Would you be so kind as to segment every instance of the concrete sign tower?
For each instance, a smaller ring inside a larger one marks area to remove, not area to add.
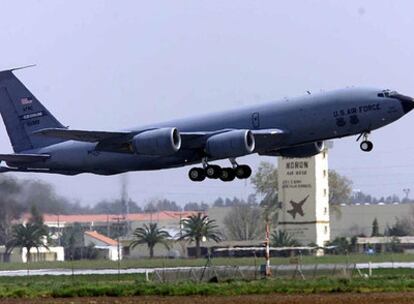
[[[328,155],[326,149],[323,152],[315,156],[308,158],[288,158],[278,157],[279,200],[282,204],[282,211],[279,216],[279,224],[278,229],[284,230],[303,245],[307,245],[311,243],[315,243],[320,246],[324,246],[326,242],[330,240],[329,209],[328,166]]]

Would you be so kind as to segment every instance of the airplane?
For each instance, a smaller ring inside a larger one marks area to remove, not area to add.
[[[252,172],[248,165],[237,163],[236,158],[255,153],[259,155],[290,157],[310,157],[324,151],[324,141],[348,136],[357,135],[361,150],[367,152],[373,150],[373,144],[369,139],[370,132],[396,121],[414,108],[414,98],[389,90],[370,88],[348,88],[314,94],[309,93],[301,97],[288,98],[263,104],[240,108],[234,110],[160,123],[117,131],[102,131],[70,129],[57,120],[19,80],[13,72],[24,67],[0,71],[0,110],[14,153],[10,154],[0,154],[0,172],[38,172],[71,175],[90,173],[102,175],[113,175],[130,171],[155,170],[202,164],[190,169],[188,173],[190,180],[199,182],[207,179],[219,179],[226,182],[249,178]],[[223,168],[211,162],[228,158],[230,166]]]
[[[298,202],[296,202],[292,200],[290,200],[290,203],[292,207],[292,209],[285,211],[288,213],[290,213],[294,220],[296,216],[296,214],[298,214],[303,217],[304,215],[303,206],[309,197],[309,195],[308,194],[305,198]]]

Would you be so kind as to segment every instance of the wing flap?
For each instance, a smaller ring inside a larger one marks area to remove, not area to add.
[[[31,163],[36,162],[43,161],[51,157],[49,156],[51,155],[43,154],[0,154],[0,161],[3,161],[13,163]]]

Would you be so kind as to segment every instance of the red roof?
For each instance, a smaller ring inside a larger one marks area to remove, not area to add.
[[[77,222],[79,223],[102,222],[116,222],[119,217],[121,221],[153,221],[173,219],[178,220],[189,217],[189,216],[199,212],[195,211],[187,211],[183,212],[165,211],[154,213],[135,213],[129,214],[123,219],[121,215],[115,214],[91,214],[69,215],[43,214],[43,218],[46,225],[52,222],[69,223],[73,223]],[[30,214],[27,213],[22,216],[23,221],[30,219]]]
[[[115,246],[119,245],[117,241],[110,238],[95,231],[85,231],[84,233],[90,237],[100,241],[108,245]]]

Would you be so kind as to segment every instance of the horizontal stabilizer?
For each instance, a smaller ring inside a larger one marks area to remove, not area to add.
[[[0,161],[3,161],[13,163],[31,163],[36,162],[43,161],[49,158],[50,158],[50,156],[45,154],[0,154]]]
[[[67,140],[73,140],[87,142],[100,142],[102,141],[116,139],[131,135],[133,134],[128,131],[123,132],[123,131],[118,132],[98,131],[73,130],[59,128],[48,128],[46,129],[42,129],[35,132],[33,134],[62,139]]]

